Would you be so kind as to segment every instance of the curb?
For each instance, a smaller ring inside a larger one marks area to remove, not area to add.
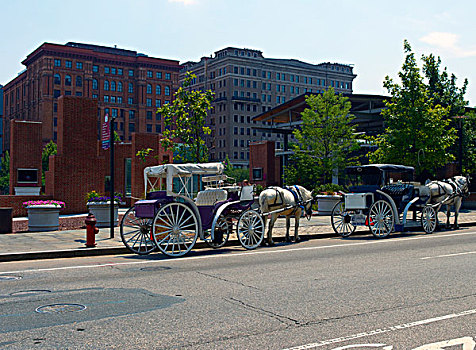
[[[66,258],[109,255],[134,254],[125,247],[117,246],[119,247],[89,248],[80,248],[64,250],[39,251],[33,252],[24,252],[0,254],[0,262],[21,261],[45,259]],[[310,234],[304,234],[300,235],[301,240],[305,241],[317,239],[334,238],[340,238],[333,232],[328,233]],[[196,243],[193,249],[213,249],[204,242],[201,241]],[[224,246],[240,246],[239,240],[235,239],[230,241]],[[472,222],[460,223],[460,227],[469,227],[476,226],[476,222]],[[273,237],[274,242],[285,242],[285,236]],[[359,231],[351,236],[362,236],[370,234],[366,231]]]

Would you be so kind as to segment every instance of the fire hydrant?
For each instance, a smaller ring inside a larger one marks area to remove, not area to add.
[[[96,246],[95,239],[95,235],[99,232],[99,228],[95,227],[97,221],[95,217],[92,213],[89,213],[85,220],[86,226],[86,247],[94,247]]]

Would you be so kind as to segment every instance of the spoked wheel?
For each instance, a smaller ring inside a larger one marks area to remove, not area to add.
[[[126,247],[132,252],[141,255],[145,255],[154,251],[158,248],[153,241],[151,236],[152,218],[144,218],[136,217],[135,212],[135,207],[131,207],[125,214],[121,220],[120,229],[121,238]]]
[[[226,244],[228,240],[233,227],[233,223],[224,216],[222,214],[217,220],[214,235],[214,240],[211,239],[211,235],[209,234],[206,236],[205,241],[209,246],[215,249],[222,247]]]
[[[351,235],[356,230],[356,226],[351,224],[351,216],[353,215],[345,210],[345,205],[343,199],[335,205],[332,211],[331,216],[331,223],[334,230],[337,234],[343,237],[347,237]]]
[[[423,228],[426,233],[433,233],[435,230],[437,226],[437,214],[435,210],[432,205],[428,205],[424,207],[423,208],[421,214],[421,223]]]
[[[384,200],[377,200],[370,208],[368,219],[368,224],[371,231],[374,236],[378,238],[383,238],[388,236],[392,232],[394,225],[394,215],[390,203]]]
[[[261,216],[257,211],[253,210],[247,210],[241,214],[237,224],[237,236],[242,246],[247,249],[254,249],[258,247],[262,242],[264,237],[265,229],[264,221]]]
[[[160,208],[154,218],[152,227],[153,239],[160,251],[166,255],[173,257],[183,256],[191,250],[197,240],[199,227],[197,219],[190,207],[180,202],[173,202],[165,205]]]

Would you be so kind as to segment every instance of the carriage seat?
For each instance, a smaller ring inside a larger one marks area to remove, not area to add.
[[[254,191],[254,185],[246,185],[248,186],[243,186],[240,193],[240,200],[243,201],[247,201],[252,200],[255,198],[253,197]]]
[[[195,200],[196,205],[199,206],[212,206],[219,202],[227,200],[227,191],[223,189],[206,189],[206,190],[198,192],[197,197]]]

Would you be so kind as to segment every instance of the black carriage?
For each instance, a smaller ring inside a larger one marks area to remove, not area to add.
[[[171,257],[183,256],[192,249],[199,237],[212,247],[219,248],[226,244],[231,234],[235,234],[243,247],[247,249],[254,249],[260,245],[264,236],[264,223],[262,217],[254,207],[254,187],[228,184],[229,178],[223,174],[223,163],[203,163],[201,164],[168,164],[145,168],[144,177],[146,187],[146,199],[137,201],[125,214],[120,225],[121,237],[126,247],[131,251],[138,254],[148,254],[158,249],[163,253]]]
[[[331,221],[334,231],[342,237],[347,237],[355,231],[357,226],[368,226],[374,236],[380,238],[386,237],[393,231],[402,231],[407,227],[420,225],[426,233],[432,233],[437,227],[437,213],[434,207],[428,204],[430,197],[429,188],[413,181],[414,175],[414,168],[408,166],[388,164],[374,164],[370,165],[348,167],[345,171],[349,189],[349,193],[341,193],[342,198],[335,206],[331,215]],[[409,211],[412,215],[409,219]]]

